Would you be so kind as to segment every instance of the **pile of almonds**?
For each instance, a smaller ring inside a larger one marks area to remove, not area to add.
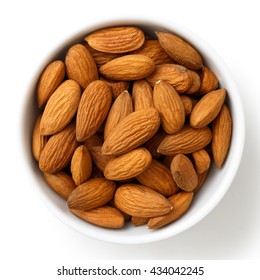
[[[32,137],[32,152],[48,185],[67,201],[68,209],[78,217],[90,223],[107,228],[122,228],[130,218],[134,226],[146,224],[149,229],[160,228],[180,218],[188,209],[195,195],[203,185],[212,161],[219,168],[223,165],[229,149],[231,137],[232,121],[229,109],[225,102],[227,93],[225,89],[220,87],[216,75],[204,64],[201,56],[195,48],[178,36],[164,32],[155,32],[155,39],[147,37],[140,28],[129,26],[105,28],[87,35],[82,43],[75,44],[68,49],[64,60],[56,60],[47,65],[39,80],[37,90],[37,99],[40,112],[35,124]]]

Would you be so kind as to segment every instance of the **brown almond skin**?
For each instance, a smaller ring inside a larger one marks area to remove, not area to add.
[[[133,107],[132,100],[131,96],[128,91],[125,90],[118,96],[112,105],[108,114],[105,122],[104,133],[104,140],[107,138],[110,133],[116,126],[120,121],[122,119],[128,115],[133,112]]]
[[[102,145],[104,141],[102,135],[98,133],[96,133],[94,134],[90,137],[84,141],[84,145],[90,150],[93,147],[98,146],[102,146]]]
[[[55,173],[62,170],[68,165],[75,150],[79,145],[76,139],[75,123],[73,122],[61,131],[51,136],[45,146],[40,156],[39,163],[39,167],[41,171],[51,173]]]
[[[193,94],[198,92],[200,88],[201,84],[201,80],[199,74],[194,71],[188,70],[188,73],[191,78],[192,81],[190,86],[186,92],[185,90],[185,94]]]
[[[48,100],[52,94],[56,89],[62,82],[64,80],[65,74],[65,64],[60,60],[56,60],[51,63],[44,69],[43,73],[42,73],[37,86],[37,97],[38,107],[41,108]]]
[[[197,192],[201,189],[204,184],[205,181],[208,174],[208,170],[204,172],[205,173],[197,174],[198,176],[198,183],[197,187],[193,190],[194,195],[198,193]]]
[[[116,186],[115,183],[104,178],[94,178],[96,179],[91,179],[80,185],[71,193],[67,201],[68,208],[73,209],[85,211],[93,209],[104,205],[110,201],[113,198]]]
[[[150,229],[158,229],[163,227],[175,221],[185,214],[189,207],[193,199],[193,193],[191,192],[186,192],[182,191],[168,198],[173,208],[171,212],[163,216],[153,218],[149,219],[147,226]]]
[[[131,224],[136,227],[139,226],[141,226],[145,224],[149,221],[149,218],[146,218],[133,216],[131,218]]]
[[[72,119],[75,115],[80,101],[81,95],[81,90],[79,85],[75,81],[71,80],[66,80],[59,86],[51,96],[48,101],[44,110],[43,113],[40,125],[40,130],[42,135],[51,135],[56,133],[60,131],[69,124]]]
[[[184,126],[180,131],[175,134],[171,135],[167,135],[161,142],[158,148],[158,152],[164,155],[171,156],[181,153],[186,154],[192,153],[205,147],[211,142],[212,138],[212,133],[209,127],[205,127],[200,129],[196,129],[188,126]]]
[[[227,156],[231,141],[232,127],[232,119],[231,114],[229,108],[225,105],[224,104],[217,118],[213,121],[212,130],[213,134],[212,145],[212,152],[214,161],[217,167],[220,168],[223,164]]]
[[[106,166],[109,161],[114,158],[113,156],[105,155],[102,154],[102,147],[100,146],[94,146],[90,148],[90,153],[93,160],[95,164],[100,171],[104,172]]]
[[[145,80],[136,80],[138,81],[134,81],[132,91],[132,96],[134,108],[134,111],[142,110],[143,109],[154,107],[153,103],[152,90],[152,89],[149,83]]]
[[[136,27],[128,26],[118,26],[116,27],[111,27],[98,30],[92,33],[85,37],[85,39],[91,47],[99,51],[110,53],[124,53],[129,52],[135,50],[139,48],[143,45],[145,38],[144,34],[142,30]]]
[[[208,67],[204,66],[203,67],[201,70],[200,76],[201,78],[201,85],[199,90],[198,91],[200,95],[203,95],[207,93],[217,89],[219,84],[218,79],[214,73]]]
[[[136,54],[127,55],[120,57],[114,59],[100,67],[99,71],[101,75],[108,79],[114,80],[125,81],[129,81],[142,79],[150,75],[155,69],[155,65],[152,59],[148,57],[142,55]]]
[[[83,145],[81,145],[75,150],[71,160],[71,164],[70,168],[72,176],[73,179],[76,185],[79,185],[83,183],[89,179],[91,175],[92,171],[92,160],[89,152],[87,148]]]
[[[65,199],[68,199],[69,196],[73,190],[77,187],[75,183],[71,177],[67,174],[66,173],[61,171],[54,174],[52,174],[44,172],[43,174],[46,181],[51,188],[58,194]]]
[[[104,176],[108,179],[117,181],[129,179],[134,177],[137,176],[148,168],[152,160],[151,153],[150,155],[149,151],[144,148],[138,148],[131,151],[120,156],[114,158],[109,161],[105,167],[104,172]]]
[[[171,174],[169,169],[157,160],[152,160],[151,164],[149,166],[146,170],[136,177],[136,178],[140,184],[144,185],[160,193],[165,196],[170,196],[176,193],[179,189],[178,187],[172,178]]]
[[[120,211],[113,207],[106,205],[99,207],[91,210],[85,211],[73,209],[69,209],[73,214],[82,219],[85,221],[98,226],[106,228],[117,229],[121,228],[124,226],[125,220],[123,215]]]
[[[40,122],[42,117],[42,113],[40,113],[37,118],[34,125],[32,136],[32,152],[34,157],[36,161],[39,161],[40,155],[44,147],[47,142],[47,137],[43,135],[41,135],[40,130]]]
[[[89,84],[83,93],[79,104],[78,109],[76,121],[76,134],[78,142],[83,142],[97,132],[101,125],[105,119],[109,111],[112,100],[112,95],[111,90],[107,84],[102,81],[98,80]]]
[[[164,32],[155,32],[156,35],[161,45],[165,51],[173,60],[182,65],[190,69],[194,70],[198,70],[203,67],[203,62],[201,57],[197,50],[187,42],[178,36],[176,35]]]
[[[99,77],[97,67],[93,57],[89,51],[82,45],[80,44],[76,44],[69,49],[66,55],[65,62],[67,75],[69,79],[71,79],[75,81],[80,85],[83,90],[92,82],[98,79]]]
[[[154,106],[158,111],[160,115],[161,120],[161,124],[163,128],[166,133],[171,134],[175,133],[180,130],[183,126],[185,121],[185,112],[183,104],[179,95],[177,92],[169,83],[162,80],[160,80],[154,85],[153,98]]]
[[[208,93],[203,96],[194,107],[190,115],[190,125],[195,128],[201,128],[206,126],[214,120],[220,111],[225,100],[226,94],[226,90],[223,88]]]
[[[144,147],[151,153],[152,157],[152,158],[156,159],[161,157],[161,154],[158,153],[157,150],[162,140],[166,135],[165,132],[161,131],[158,131],[155,135],[144,144]]]
[[[113,129],[105,141],[102,147],[102,153],[105,155],[112,155],[116,156],[127,152],[138,147],[154,136],[159,128],[160,124],[160,119],[159,114],[156,109],[152,108],[141,110],[130,114],[120,121],[118,125]]]
[[[192,81],[191,77],[188,72],[188,69],[180,65],[176,64],[163,64],[161,65],[157,65],[154,72],[145,79],[153,86],[155,85],[158,80],[162,80],[166,81],[172,85],[178,93],[183,93],[189,89],[191,85]]]
[[[180,96],[180,97],[183,103],[185,114],[186,117],[189,116],[193,108],[193,104],[192,100],[189,96],[183,95]]]
[[[114,200],[117,207],[128,214],[132,216],[153,217],[163,215],[169,213],[171,210],[171,206],[169,202],[165,197],[151,189],[141,185],[135,184],[126,184],[119,187],[116,191]]]
[[[112,91],[113,100],[114,99],[116,99],[123,91],[128,90],[130,86],[130,82],[126,81],[115,81],[106,79],[102,77],[100,79],[109,85]]]
[[[183,190],[189,192],[193,191],[197,186],[198,184],[198,179],[197,174],[192,163],[188,157],[182,154],[177,154],[173,159],[170,168],[172,176],[178,187]]]
[[[197,173],[200,174],[205,172],[209,169],[211,162],[211,161],[210,157],[208,153],[205,149],[202,149],[192,153],[192,156],[194,161],[194,165]]]

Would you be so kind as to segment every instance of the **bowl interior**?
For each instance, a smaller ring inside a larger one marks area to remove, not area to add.
[[[64,42],[45,59],[35,76],[26,95],[26,101],[23,115],[22,134],[22,138],[23,149],[25,153],[25,165],[28,169],[31,180],[40,197],[54,215],[68,225],[82,233],[97,239],[114,243],[129,244],[146,243],[161,240],[177,234],[187,229],[199,221],[204,217],[216,206],[228,189],[234,177],[239,165],[243,150],[245,131],[243,110],[238,90],[227,68],[220,58],[210,46],[199,37],[185,28],[175,23],[168,22],[161,20],[158,22],[154,21],[132,20],[119,20],[117,21],[109,21],[92,25],[84,29]],[[36,103],[36,86],[41,73],[45,66],[52,61],[56,59],[64,59],[66,51],[69,47],[77,42],[82,42],[85,35],[100,28],[115,25],[135,25],[141,27],[149,36],[154,36],[154,31],[166,31],[174,33],[182,37],[196,47],[201,54],[205,64],[212,69],[217,76],[221,86],[226,88],[228,93],[227,102],[230,108],[233,120],[232,137],[231,145],[228,156],[222,168],[218,169],[213,165],[210,170],[205,183],[203,187],[196,196],[190,208],[183,217],[172,224],[165,227],[159,230],[148,230],[145,226],[137,227],[128,226],[119,230],[114,230],[102,228],[89,224],[76,217],[67,210],[66,202],[55,193],[46,183],[31,153],[31,135],[34,123],[38,113]]]

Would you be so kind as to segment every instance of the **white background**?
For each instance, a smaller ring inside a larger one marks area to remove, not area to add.
[[[52,0],[38,1],[1,1],[0,8],[0,81],[0,112],[1,116],[0,159],[1,170],[0,185],[0,255],[5,260],[2,272],[8,279],[8,273],[17,276],[28,267],[50,262],[54,265],[62,260],[68,261],[79,259],[91,260],[122,259],[194,259],[207,259],[260,260],[260,138],[260,35],[259,30],[260,22],[258,1],[229,1],[225,0],[211,1],[193,0],[127,1],[58,1]],[[21,111],[26,95],[26,90],[37,68],[48,54],[49,49],[54,48],[73,31],[87,27],[91,21],[108,17],[140,16],[147,13],[152,17],[171,19],[198,34],[210,44],[224,60],[231,71],[239,87],[245,111],[247,132],[244,154],[238,173],[229,191],[219,205],[203,220],[194,227],[175,237],[156,243],[144,245],[115,245],[97,241],[82,235],[69,228],[53,217],[39,199],[21,164],[20,137]]]

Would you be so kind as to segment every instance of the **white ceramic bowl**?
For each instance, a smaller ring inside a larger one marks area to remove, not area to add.
[[[201,38],[185,28],[175,23],[164,20],[151,20],[123,19],[121,20],[111,20],[105,21],[84,27],[71,36],[68,33],[68,39],[60,44],[48,57],[43,59],[43,63],[39,70],[32,79],[31,85],[27,93],[23,117],[22,140],[24,153],[25,165],[28,169],[28,175],[43,202],[53,214],[67,225],[80,232],[86,235],[97,239],[114,243],[125,244],[132,244],[147,243],[162,240],[180,233],[197,223],[208,214],[220,201],[230,186],[238,169],[243,150],[245,134],[245,126],[243,109],[237,87],[229,71],[224,63],[212,48]],[[38,167],[32,156],[31,149],[31,134],[33,126],[37,113],[35,90],[37,81],[43,69],[47,64],[55,59],[63,56],[70,45],[82,40],[86,34],[101,28],[115,25],[135,25],[139,26],[147,33],[152,35],[154,31],[168,31],[179,35],[192,44],[201,54],[206,65],[210,67],[218,77],[221,87],[225,87],[228,93],[227,102],[231,110],[233,120],[232,141],[228,156],[223,167],[220,169],[213,167],[210,171],[203,187],[195,198],[190,208],[186,214],[174,223],[158,230],[148,230],[145,226],[137,227],[128,226],[119,230],[114,230],[102,228],[95,226],[83,221],[72,214],[67,210],[65,201],[61,198],[46,184]]]

